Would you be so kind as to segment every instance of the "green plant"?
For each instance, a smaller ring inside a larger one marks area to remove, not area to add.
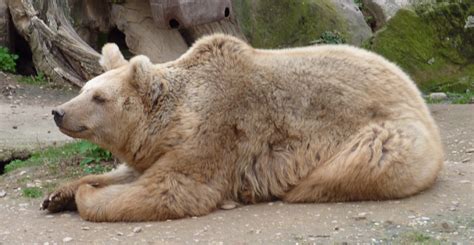
[[[48,78],[42,72],[38,72],[36,76],[25,76],[21,78],[20,77],[20,82],[21,82],[29,84],[38,84],[36,85],[44,84],[48,82]]]
[[[344,37],[337,31],[326,31],[321,34],[320,38],[312,42],[312,44],[341,44],[346,43],[346,41]]]
[[[18,55],[10,53],[8,49],[0,46],[0,70],[2,71],[9,72],[13,73],[16,72],[16,61],[19,57]]]
[[[38,187],[26,187],[28,188],[24,188],[22,191],[23,196],[29,198],[38,198],[43,196],[43,191]]]
[[[354,0],[354,2],[359,9],[361,10],[365,7],[364,6],[363,0]]]

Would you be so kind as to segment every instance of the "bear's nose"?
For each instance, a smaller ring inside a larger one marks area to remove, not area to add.
[[[56,124],[56,125],[60,126],[62,122],[62,120],[65,114],[64,110],[56,108],[52,110],[52,115],[54,115],[54,120]]]

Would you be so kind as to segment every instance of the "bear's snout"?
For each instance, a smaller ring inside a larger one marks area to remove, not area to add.
[[[54,115],[54,120],[57,126],[61,126],[65,112],[63,109],[56,108],[52,110],[52,115]]]

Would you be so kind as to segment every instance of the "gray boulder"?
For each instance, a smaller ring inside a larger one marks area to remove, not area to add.
[[[347,41],[354,45],[361,46],[362,42],[366,40],[372,36],[372,32],[370,28],[366,22],[362,13],[354,2],[353,0],[332,0],[333,4],[337,8],[339,13],[345,18],[348,26],[348,32],[350,35],[350,40]]]

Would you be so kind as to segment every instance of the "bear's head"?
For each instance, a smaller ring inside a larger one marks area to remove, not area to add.
[[[124,58],[115,44],[107,44],[103,47],[100,62],[105,72],[89,81],[82,88],[78,96],[55,108],[52,112],[55,121],[61,132],[72,137],[86,139],[110,150],[114,153],[118,153],[136,132],[143,122],[148,120],[150,108],[156,106],[165,92],[167,83],[161,77],[159,69],[155,68],[148,58],[144,56],[137,56],[128,61]]]

